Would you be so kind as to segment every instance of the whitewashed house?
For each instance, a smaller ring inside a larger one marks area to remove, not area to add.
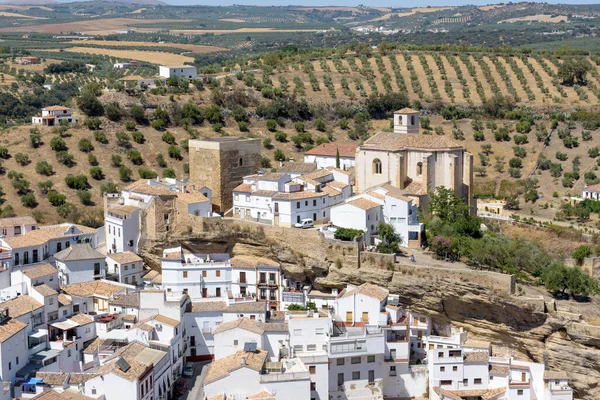
[[[600,200],[600,184],[595,184],[597,185],[585,185],[582,191],[582,195],[583,199]]]
[[[51,126],[56,126],[60,125],[63,121],[69,124],[76,123],[76,118],[72,114],[72,109],[68,107],[60,106],[50,106],[42,109],[42,113],[32,117],[32,124],[36,125]]]
[[[254,297],[259,301],[263,301],[267,302],[269,310],[279,310],[281,299],[281,278],[280,265],[270,259],[245,256],[235,256],[230,261],[232,272],[232,282],[231,291],[235,297],[245,298],[250,296]]]
[[[74,283],[82,283],[105,278],[106,273],[105,262],[106,257],[91,247],[89,243],[84,243],[80,244],[75,244],[55,254],[54,257],[59,274],[59,279],[62,285],[68,285]]]
[[[316,163],[318,169],[323,169],[329,167],[335,167],[343,170],[347,170],[354,167],[356,150],[359,146],[352,144],[323,143],[304,153],[304,163]],[[339,166],[337,164],[339,158]]]
[[[163,78],[177,77],[190,79],[194,79],[198,77],[197,68],[192,66],[187,65],[177,66],[164,66],[160,65],[159,68],[159,76]]]
[[[142,277],[145,275],[143,259],[136,254],[130,251],[113,253],[107,255],[106,259],[107,269],[107,279],[116,279],[116,281],[137,286],[143,284]]]
[[[354,229],[362,231],[366,243],[370,244],[372,236],[377,234],[378,230],[378,224],[383,221],[381,204],[361,196],[357,196],[348,199],[342,204],[337,205],[331,209],[331,221],[335,226],[343,228]]]
[[[121,205],[107,209],[105,217],[105,226],[107,250],[108,253],[137,252],[140,235],[140,209],[132,205]]]
[[[29,216],[19,216],[21,217],[0,218],[0,233],[4,238],[8,238],[18,236],[25,234],[30,231],[38,229],[38,225],[34,218]]]

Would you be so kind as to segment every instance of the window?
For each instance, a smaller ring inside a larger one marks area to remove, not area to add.
[[[316,328],[315,330],[315,334],[318,335],[324,335],[324,328]]]
[[[445,372],[445,367],[443,366],[440,367],[440,372]]]
[[[92,394],[95,395],[96,393],[96,388],[92,388]]]
[[[303,332],[302,329],[294,329],[293,334],[294,332],[294,336],[302,336]]]
[[[250,202],[250,195],[246,195],[245,198],[246,196],[246,202]]]
[[[313,207],[317,205],[316,203],[317,201],[315,200],[317,199],[313,200]]]
[[[360,356],[358,357],[352,357],[351,360],[351,364],[360,364],[361,362],[361,358]]]
[[[312,376],[313,375],[316,373],[316,366],[309,366],[309,372]]]
[[[16,357],[16,365],[20,364],[19,363],[19,357]],[[69,351],[69,358],[70,356],[70,349]]]
[[[452,380],[444,380],[440,381],[440,386],[445,386],[452,385]]]
[[[362,315],[362,322],[367,323],[368,323],[369,319],[369,317],[368,312],[363,312]]]
[[[463,379],[463,386],[468,386],[468,379],[464,378],[466,379]]]
[[[188,271],[183,271],[183,278],[188,278]]]
[[[126,271],[128,270],[128,266],[126,264],[124,267],[125,272]]]
[[[12,368],[11,362],[9,362],[8,365],[8,369],[11,370]]]
[[[221,276],[220,271],[221,270],[216,270],[216,277],[220,277]]]
[[[54,303],[54,298],[49,298],[49,305],[53,305]]]
[[[415,123],[415,116],[413,115],[411,115],[411,125],[414,125]]]
[[[316,351],[316,344],[308,344],[307,347],[307,351]]]
[[[207,272],[208,271],[204,270],[202,272],[202,277],[206,277],[207,276]]]
[[[311,391],[316,391],[316,384],[315,382],[311,382]]]
[[[375,355],[368,355],[367,358],[367,363],[374,363],[376,359]]]
[[[422,162],[418,162],[420,163],[417,163],[417,175],[420,176],[422,175],[423,170],[423,166]]]
[[[296,208],[299,209],[300,207],[300,202],[297,202],[296,204]]]
[[[376,175],[382,174],[382,164],[380,160],[378,159],[373,160],[372,169],[373,174],[378,174]]]
[[[67,314],[67,310],[63,310],[63,316],[66,316]]]
[[[239,195],[237,194],[234,195],[234,200],[237,201],[239,201]]]
[[[240,168],[241,167],[243,166],[243,158],[239,158],[238,164]]]
[[[234,340],[234,344],[233,342],[234,346],[236,346],[238,345],[238,340]]]
[[[308,206],[308,200],[305,201],[305,206]]]
[[[353,371],[352,374],[352,380],[360,380],[360,371]]]
[[[389,375],[392,376],[396,376],[396,366],[390,366],[390,368]]]
[[[457,371],[458,369],[458,367],[457,366],[453,366],[452,369],[453,371]]]
[[[475,378],[474,380],[474,384],[480,384],[482,383],[482,379],[480,378]]]
[[[221,288],[216,288],[216,297],[221,297]]]
[[[341,366],[345,365],[345,359],[343,358],[338,358],[336,361],[336,365]]]
[[[524,392],[522,389],[518,389],[517,391],[517,395],[522,396]]]

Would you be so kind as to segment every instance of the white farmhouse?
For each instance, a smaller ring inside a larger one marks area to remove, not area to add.
[[[587,185],[583,188],[582,193],[582,195],[583,199],[600,200],[600,184],[597,184],[593,185]]]
[[[194,79],[198,76],[197,72],[197,68],[192,66],[186,65],[180,66],[159,66],[159,73],[160,77],[164,78],[177,77],[190,79]]]
[[[60,125],[63,121],[70,124],[76,122],[76,118],[72,114],[72,109],[68,107],[60,106],[52,106],[43,108],[41,114],[32,117],[32,124],[36,125],[51,126],[56,126]]]
[[[343,170],[347,170],[355,166],[355,156],[358,145],[348,144],[325,143],[320,145],[319,145],[304,153],[304,163],[316,163],[317,168],[322,169],[329,167],[335,167]]]
[[[105,266],[105,256],[92,248],[87,242],[80,244],[75,244],[54,255],[56,263],[59,273],[59,277],[61,285],[66,285],[91,281],[105,278],[106,269]]]

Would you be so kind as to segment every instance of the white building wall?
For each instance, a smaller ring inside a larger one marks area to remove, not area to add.
[[[59,272],[60,281],[64,285],[94,281],[94,279],[103,279],[105,276],[105,258],[99,258],[99,259],[68,261],[62,261],[56,260],[56,265]],[[96,277],[94,273],[95,264],[98,264],[100,271],[100,276]]]
[[[263,348],[263,335],[238,328],[233,329],[218,333],[214,335],[214,355],[216,360],[235,354],[236,352],[244,349],[244,344],[247,342],[256,342],[258,348]],[[272,357],[272,354],[268,355]]]
[[[106,246],[108,253],[113,253],[127,251],[131,251],[137,254],[138,248],[138,244],[140,233],[140,216],[139,209],[136,209],[124,218],[118,218],[109,214],[105,215]]]

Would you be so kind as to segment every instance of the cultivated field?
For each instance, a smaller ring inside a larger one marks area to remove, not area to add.
[[[542,22],[555,23],[566,22],[569,18],[565,15],[561,15],[555,16],[547,15],[539,14],[541,15],[526,16],[522,17],[514,18],[498,21],[499,24],[502,23],[529,22],[529,21]]]
[[[192,44],[164,43],[143,42],[125,41],[113,41],[93,40],[83,41],[75,40],[69,43],[78,44],[84,44],[97,45],[105,47],[119,47],[123,46],[138,47],[154,47],[177,48],[188,50],[193,53],[208,53],[222,51],[227,51],[228,49],[212,46],[207,46]]]
[[[126,29],[133,24],[149,24],[156,23],[183,22],[187,20],[176,20],[162,19],[156,20],[128,18],[108,18],[106,19],[96,19],[58,24],[45,24],[20,26],[0,28],[0,32],[35,32],[57,34],[68,32],[74,32],[86,34],[94,34],[98,35],[105,34],[114,34],[116,30],[122,29]],[[154,29],[145,28],[138,30],[150,32],[155,31]]]
[[[178,29],[170,30],[170,33],[177,34],[204,34],[208,33],[215,34],[223,34],[246,33],[277,33],[306,32],[316,32],[321,31],[316,29],[287,29],[265,28],[240,28],[238,29],[209,30],[183,29]]]
[[[47,18],[31,16],[9,12],[0,12],[0,16],[3,17],[21,18],[30,19],[47,19]]]
[[[119,50],[98,48],[86,47],[71,47],[64,50],[69,52],[84,53],[103,55],[124,59],[129,59],[150,62],[148,63],[175,65],[180,65],[186,63],[194,63],[194,58],[165,52],[152,51],[130,50]]]
[[[389,19],[393,16],[401,17],[405,17],[414,15],[418,13],[429,13],[448,10],[452,9],[454,7],[429,7],[431,8],[423,7],[413,8],[411,11],[402,13],[389,13],[377,18],[370,20],[372,22],[385,20]]]

